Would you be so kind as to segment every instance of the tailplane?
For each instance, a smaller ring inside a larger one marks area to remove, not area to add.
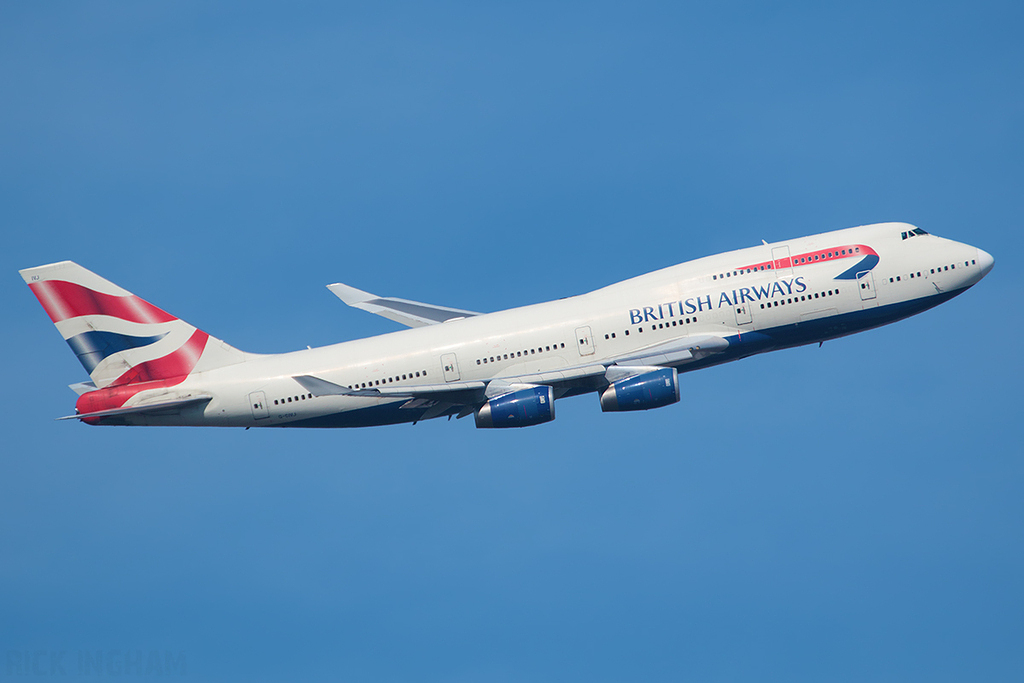
[[[22,276],[88,373],[97,388],[125,385],[156,380],[183,379],[189,374],[245,361],[246,354],[213,337],[71,261],[65,261],[19,271]]]

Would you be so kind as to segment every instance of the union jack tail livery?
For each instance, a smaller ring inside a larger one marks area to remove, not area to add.
[[[158,380],[183,380],[191,373],[241,362],[246,358],[243,353],[71,261],[65,261],[19,271],[21,275],[88,373],[97,388],[114,387]]]

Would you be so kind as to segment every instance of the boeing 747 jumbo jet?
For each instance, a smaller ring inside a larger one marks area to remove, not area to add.
[[[897,321],[943,303],[979,282],[993,267],[993,257],[980,249],[932,235],[905,223],[885,223],[836,231],[702,258],[620,282],[580,296],[487,314],[374,295],[339,283],[328,288],[347,304],[414,328],[376,337],[282,354],[264,355],[241,352],[69,260],[19,271],[92,379],[70,387],[79,394],[73,418],[94,425],[156,425],[262,427],[361,427],[473,414],[480,428],[524,427],[554,420],[556,398],[596,392],[603,412],[646,410],[680,401],[679,374],[765,352],[829,340]]]

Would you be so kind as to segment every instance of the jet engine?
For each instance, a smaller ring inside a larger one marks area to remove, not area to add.
[[[529,386],[529,387],[500,395],[490,399],[476,411],[475,420],[477,428],[505,428],[530,426],[551,421],[555,418],[553,389],[548,386]]]
[[[678,402],[680,397],[677,371],[673,367],[645,372],[614,382],[601,393],[600,401],[602,412],[645,410],[660,407]]]

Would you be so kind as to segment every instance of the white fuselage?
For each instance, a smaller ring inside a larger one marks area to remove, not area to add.
[[[430,411],[430,402],[391,397],[329,395],[313,397],[294,377],[312,376],[349,388],[395,387],[465,382],[559,371],[626,355],[679,336],[714,335],[729,340],[729,350],[677,367],[683,372],[776,349],[823,341],[892,322],[937,305],[977,283],[991,269],[992,257],[974,247],[930,235],[902,236],[914,227],[891,223],[842,230],[705,257],[623,281],[583,295],[323,347],[273,355],[247,355],[244,362],[190,375],[174,392],[200,391],[213,397],[208,403],[168,416],[136,415],[124,419],[129,424],[171,424],[237,426],[361,426],[415,421],[458,411]],[[600,387],[583,382],[560,395],[597,391]],[[864,270],[836,279],[861,263]]]

